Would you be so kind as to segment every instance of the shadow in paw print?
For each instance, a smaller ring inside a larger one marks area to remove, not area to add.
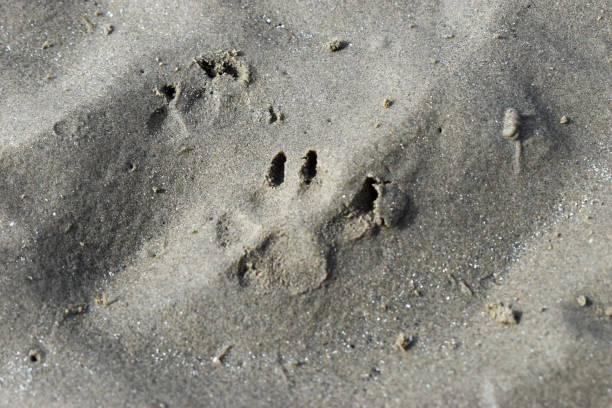
[[[285,172],[286,155],[281,151],[274,157],[272,161],[268,172],[267,179],[269,185],[273,187],[278,187],[284,182]]]
[[[147,129],[149,134],[157,133],[162,126],[168,115],[168,106],[162,106],[154,111],[149,117],[147,121]]]
[[[317,154],[315,150],[310,150],[304,157],[304,162],[300,170],[300,176],[302,183],[309,186],[317,174]]]
[[[177,91],[175,86],[171,84],[166,84],[168,85],[163,86],[160,91],[164,96],[165,100],[169,102],[173,100],[175,98]]]
[[[409,195],[396,183],[382,180],[376,177],[371,176],[367,176],[364,181],[361,188],[355,195],[351,202],[349,207],[354,214],[362,215],[371,214],[376,225],[382,225],[388,227],[397,227],[401,228],[409,225],[416,215],[416,210]]]

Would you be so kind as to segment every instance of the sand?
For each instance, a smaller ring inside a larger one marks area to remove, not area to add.
[[[610,9],[608,2],[532,1],[295,2],[277,1],[138,2],[122,1],[36,2],[22,0],[0,2],[0,406],[15,407],[360,406],[607,407],[612,405],[612,250]]]

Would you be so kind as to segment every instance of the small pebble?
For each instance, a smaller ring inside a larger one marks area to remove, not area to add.
[[[566,116],[562,116],[560,120],[560,123],[563,124],[568,124],[569,122],[569,118]]]
[[[582,295],[576,298],[576,300],[579,305],[579,306],[584,307],[588,305],[589,301],[589,300],[586,296]]]
[[[390,108],[393,104],[393,103],[394,102],[389,99],[385,99],[383,102],[383,107],[386,109]]]
[[[104,26],[104,32],[106,36],[110,35],[114,30],[114,26],[112,25],[108,24]]]

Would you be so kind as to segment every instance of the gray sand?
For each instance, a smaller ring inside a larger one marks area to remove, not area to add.
[[[607,1],[487,1],[339,2],[236,1],[136,2],[120,1],[44,2],[4,0],[0,10],[0,405],[57,407],[320,406],[608,407],[612,405],[612,250],[610,9]]]

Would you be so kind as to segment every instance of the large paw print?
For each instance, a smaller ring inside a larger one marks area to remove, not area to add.
[[[244,289],[264,293],[279,289],[283,289],[294,295],[318,289],[332,273],[329,269],[333,263],[328,261],[338,245],[345,245],[383,228],[393,228],[399,226],[409,210],[409,197],[397,184],[369,174],[347,205],[337,210],[313,207],[306,207],[306,212],[317,214],[311,217],[301,208],[301,216],[296,216],[297,212],[292,206],[307,194],[317,194],[309,188],[316,182],[320,187],[322,181],[317,178],[319,171],[318,156],[316,150],[307,150],[297,174],[298,186],[293,196],[290,189],[279,189],[286,181],[296,180],[285,173],[291,162],[283,150],[273,156],[266,174],[263,189],[258,191],[264,202],[269,199],[279,204],[275,210],[261,211],[266,207],[258,204],[250,223],[261,228],[259,238],[253,241],[254,245],[245,245],[243,253],[228,271],[228,276]],[[233,242],[239,245],[240,232],[231,232],[233,220],[223,213],[217,223],[218,243],[224,249]],[[321,239],[319,233],[324,230],[325,239]],[[262,225],[267,218],[267,226]],[[316,201],[305,200],[311,203]]]

